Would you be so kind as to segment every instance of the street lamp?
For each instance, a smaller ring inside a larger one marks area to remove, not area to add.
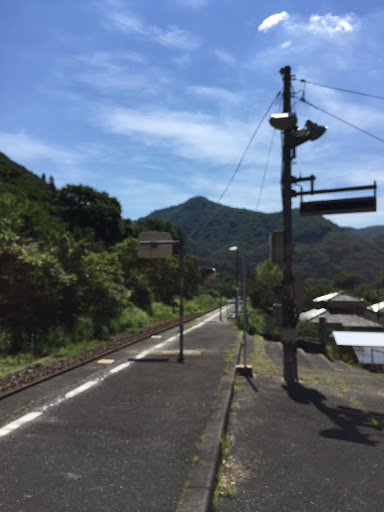
[[[238,291],[239,275],[238,277],[239,271],[239,247],[237,246],[231,246],[228,251],[235,252],[236,252],[235,269],[235,314],[236,322],[238,319]]]

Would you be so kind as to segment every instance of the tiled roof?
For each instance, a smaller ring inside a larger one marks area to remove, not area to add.
[[[326,311],[327,312],[322,314],[328,324],[339,324],[345,327],[350,327],[376,329],[383,329],[383,325],[379,323],[369,319],[357,314],[339,313],[333,313]],[[319,317],[317,317],[312,320],[313,323],[319,323]]]

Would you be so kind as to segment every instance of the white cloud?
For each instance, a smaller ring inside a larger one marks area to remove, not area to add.
[[[323,16],[317,15],[312,15],[309,20],[308,26],[308,30],[316,34],[325,34],[331,36],[342,33],[355,31],[358,27],[358,24],[353,15],[339,16],[329,13]]]
[[[184,7],[191,8],[196,8],[205,7],[211,1],[209,0],[176,0],[177,3]]]
[[[113,92],[111,93],[121,92],[130,93],[134,91],[151,94],[157,92],[168,80],[166,73],[155,67],[147,66],[145,58],[141,55],[135,52],[95,52],[93,53],[80,55],[69,61],[68,65],[71,71],[65,75],[72,78],[76,82],[80,82],[104,93]]]
[[[225,89],[216,87],[194,86],[188,87],[188,92],[214,100],[223,101],[231,103],[236,104],[240,103],[241,99],[239,96]]]
[[[180,68],[185,68],[190,64],[191,60],[191,55],[188,53],[174,59],[174,61]]]
[[[117,182],[110,184],[110,194],[118,198],[122,206],[123,216],[136,219],[148,215],[156,210],[179,204],[188,200],[191,196],[190,191],[179,187],[177,183],[169,183],[169,184],[151,179],[150,182],[144,175],[143,179],[125,177],[119,178]]]
[[[201,46],[201,39],[191,32],[180,28],[175,25],[171,25],[164,29],[155,25],[148,24],[138,17],[134,15],[115,11],[117,12],[109,12],[107,16],[114,27],[127,34],[132,34],[154,42],[163,46],[170,48],[174,48],[184,50],[195,50]]]
[[[127,62],[144,63],[145,59],[142,55],[136,52],[128,51],[130,52],[116,52],[96,51],[94,52],[77,56],[77,60],[89,66],[100,67],[104,68],[106,67],[110,67],[120,62],[126,63]]]
[[[283,43],[279,46],[284,49],[284,48],[288,48],[292,45],[292,41],[287,41]]]
[[[220,49],[215,49],[214,52],[215,56],[221,61],[225,63],[225,64],[232,65],[235,63],[235,59],[234,58],[230,53]]]
[[[283,21],[287,20],[289,17],[288,13],[286,11],[282,11],[284,12],[274,14],[265,19],[264,20],[258,27],[258,31],[261,31],[265,32],[274,26],[278,24]]]
[[[59,147],[56,145],[49,145],[38,140],[23,131],[20,131],[16,133],[10,133],[0,132],[0,138],[5,151],[9,157],[9,155],[16,155],[20,162],[21,161],[44,157],[51,160],[61,160],[67,162],[72,161],[72,153]]]
[[[265,32],[285,20],[285,26],[290,33],[301,34],[303,30],[315,35],[320,35],[333,36],[337,34],[349,33],[358,30],[360,23],[354,14],[338,15],[334,15],[330,13],[323,15],[314,14],[306,21],[298,19],[298,16],[291,16],[285,11],[274,14],[264,20],[258,28],[259,31]]]
[[[156,107],[152,110],[139,110],[118,107],[113,109],[109,108],[101,108],[96,117],[96,122],[100,123],[107,132],[129,136],[149,146],[164,147],[173,154],[192,160],[205,160],[215,165],[226,163],[232,165],[237,163],[252,131],[248,125],[234,121],[228,123],[217,121],[212,117],[204,114],[175,111],[160,110]]]
[[[53,144],[48,144],[22,131],[15,133],[0,132],[0,139],[2,142],[2,150],[8,157],[26,167],[36,174],[44,172],[53,175],[58,186],[63,186],[69,182],[87,180],[91,178],[92,174],[87,172],[83,166],[83,160],[87,160],[93,153],[94,157],[98,152],[98,148],[89,146],[82,149],[76,148],[67,149]]]

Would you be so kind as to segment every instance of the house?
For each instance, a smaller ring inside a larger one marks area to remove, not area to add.
[[[324,307],[329,310],[336,313],[363,313],[365,308],[364,303],[365,302],[363,298],[359,298],[352,295],[342,291],[338,291],[340,292],[335,292],[322,296],[313,299],[313,303],[315,303],[317,307]]]
[[[384,322],[384,301],[382,301],[367,307],[366,312],[367,317],[377,321]]]
[[[384,326],[375,320],[366,316],[365,311],[366,310],[363,298],[359,298],[345,292],[339,291],[315,298],[313,302],[317,307],[300,314],[299,321],[308,321],[314,324],[320,324],[320,318],[324,318],[327,324],[333,329],[342,329],[371,331],[384,330]]]
[[[384,332],[345,331],[333,331],[332,334],[334,340],[341,354],[346,354],[356,362],[365,365],[384,365]]]

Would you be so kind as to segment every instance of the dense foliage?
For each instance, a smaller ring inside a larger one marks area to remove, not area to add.
[[[179,258],[177,254],[165,260],[144,260],[137,257],[137,236],[140,231],[151,230],[172,231],[171,223],[157,219],[142,220],[137,223],[122,218],[120,203],[107,194],[82,185],[69,185],[57,191],[53,179],[39,178],[0,153],[0,329],[0,352],[12,354],[28,350],[32,342],[37,353],[43,354],[66,342],[95,337],[107,337],[114,331],[129,328],[132,324],[132,314],[152,315],[154,305],[160,302],[175,309],[179,292]],[[185,298],[190,299],[197,294],[200,277],[195,258],[185,255]]]

